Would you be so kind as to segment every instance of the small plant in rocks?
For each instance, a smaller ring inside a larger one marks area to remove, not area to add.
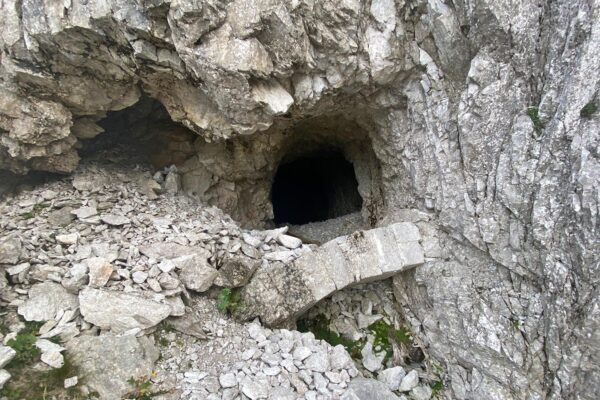
[[[152,387],[151,376],[143,376],[137,379],[132,377],[126,381],[135,388],[129,393],[124,397],[132,400],[150,400],[154,395],[152,391]]]
[[[7,345],[16,351],[16,355],[6,367],[12,378],[0,391],[0,398],[4,397],[9,400],[34,399],[52,399],[50,398],[77,400],[84,398],[77,387],[69,388],[65,393],[64,386],[64,380],[69,377],[78,375],[78,371],[69,357],[65,357],[63,366],[60,368],[47,370],[32,368],[39,361],[40,351],[35,345],[41,323],[24,321],[25,327],[19,332],[15,338],[8,341]]]
[[[232,289],[228,288],[223,288],[219,293],[217,299],[217,307],[221,312],[225,312],[230,314],[233,313],[240,308],[241,304],[241,296],[239,290]]]
[[[35,345],[36,340],[37,340],[35,335],[39,328],[40,324],[35,322],[26,322],[25,328],[20,331],[15,338],[8,341],[7,345],[16,351],[16,356],[10,364],[11,367],[18,368],[30,363],[36,359],[40,352],[40,351]]]
[[[351,356],[356,359],[360,359],[362,355],[360,351],[364,345],[364,341],[353,341],[345,338],[329,328],[330,322],[324,315],[319,315],[312,319],[302,319],[298,321],[297,326],[299,331],[304,332],[312,332],[315,336],[316,339],[323,340],[332,346],[343,345]]]
[[[538,107],[534,107],[532,106],[533,107],[528,107],[527,112],[527,114],[530,118],[534,126],[535,131],[539,134],[543,129],[544,125],[541,120],[539,116],[539,111]]]
[[[164,391],[157,391],[153,390],[153,384],[152,380],[157,376],[156,372],[152,372],[150,375],[137,378],[132,377],[126,381],[133,386],[133,390],[126,395],[125,395],[124,399],[131,400],[150,400],[155,397],[167,393]]]

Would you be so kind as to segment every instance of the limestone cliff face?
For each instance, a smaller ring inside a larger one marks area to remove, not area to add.
[[[305,119],[340,115],[365,130],[381,168],[379,223],[397,221],[395,210],[409,207],[432,211],[439,227],[439,258],[395,278],[396,295],[431,355],[449,371],[454,398],[535,399],[594,398],[600,387],[599,209],[600,153],[600,113],[592,111],[600,99],[600,0],[324,0],[245,0],[227,1],[205,0],[5,0],[0,2],[0,168],[22,173],[31,170],[70,172],[77,166],[79,144],[103,131],[97,124],[107,113],[134,105],[143,92],[161,102],[172,117],[207,141],[261,139],[267,154],[269,139]],[[233,169],[245,155],[238,153],[227,166]],[[245,175],[248,180],[258,165]]]

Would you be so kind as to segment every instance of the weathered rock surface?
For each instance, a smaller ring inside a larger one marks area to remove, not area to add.
[[[10,237],[6,237],[0,240],[0,263],[5,264],[16,264],[19,260],[21,249],[21,242],[18,238]]]
[[[269,197],[270,178],[285,152],[296,145],[287,133],[302,134],[316,130],[339,141],[361,127],[370,144],[352,152],[365,214],[371,224],[396,222],[395,210],[418,207],[436,221],[439,246],[424,246],[425,265],[395,278],[397,299],[432,356],[447,368],[455,398],[595,398],[600,387],[598,266],[599,113],[582,112],[599,101],[600,7],[598,0],[517,1],[502,0],[320,1],[203,1],[140,2],[87,0],[61,3],[9,1],[1,3],[0,38],[0,167],[22,173],[31,170],[70,172],[78,165],[81,145],[104,130],[98,124],[106,114],[132,105],[141,97],[140,88],[163,104],[172,117],[212,143],[198,143],[199,157],[192,157],[182,169],[182,186],[210,204],[217,204],[242,221],[265,221],[272,216]],[[30,272],[9,279],[62,279],[61,265],[49,265],[71,255],[60,253],[57,258],[37,259]],[[262,298],[279,302],[313,294],[289,291],[296,284]],[[81,192],[98,192],[108,179],[72,182]],[[148,198],[154,198],[162,186],[148,177],[143,179]],[[1,230],[24,229],[19,220],[2,220]],[[295,276],[292,268],[276,267],[269,277]],[[101,219],[94,213],[78,220],[94,229]],[[273,250],[271,260],[292,261],[294,255]],[[156,276],[143,282],[154,291],[158,289]],[[129,283],[129,268],[120,268],[123,281]],[[11,255],[4,264],[26,262]],[[36,219],[31,204],[21,207]],[[372,147],[373,157],[365,157],[366,149]],[[240,136],[268,129],[261,135]]]
[[[11,377],[10,373],[7,371],[3,369],[0,369],[0,389],[3,388],[6,383]]]
[[[15,356],[16,355],[16,351],[10,347],[0,345],[0,369],[7,365]]]
[[[66,289],[59,284],[50,282],[45,282],[34,285],[29,292],[29,299],[18,307],[18,312],[26,321],[47,321],[55,318],[59,312],[67,310],[76,310],[79,306],[77,296],[68,293]]]
[[[131,293],[116,292],[90,288],[86,288],[79,293],[80,311],[85,320],[103,329],[110,330],[115,333],[119,333],[134,329],[144,329],[152,327],[156,325],[170,315],[172,310],[169,305]]]
[[[260,316],[262,322],[271,325],[276,325],[297,317],[316,303],[337,291],[354,284],[383,279],[421,264],[424,262],[423,250],[419,242],[421,238],[418,228],[412,222],[394,224],[387,227],[357,232],[351,235],[337,238],[295,260],[292,265],[281,264],[258,270],[247,286],[242,291],[242,300],[246,306],[239,314],[246,318]]]
[[[359,378],[350,383],[348,390],[342,397],[343,400],[399,400],[399,397],[390,391],[384,383],[371,379]]]
[[[109,334],[97,337],[91,336],[84,336],[74,339],[66,344],[68,354],[81,373],[90,389],[99,393],[101,399],[118,399],[135,389],[127,381],[132,378],[136,380],[141,378],[146,379],[152,374],[154,362],[159,358],[159,353],[149,338],[143,337],[137,338],[133,336],[114,336]]]

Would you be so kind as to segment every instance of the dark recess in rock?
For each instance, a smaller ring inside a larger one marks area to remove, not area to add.
[[[362,206],[362,199],[357,189],[358,184],[356,178],[353,165],[338,151],[332,150],[327,150],[307,155],[287,163],[280,164],[273,183],[272,198],[274,213],[274,222],[278,224],[283,223],[300,224],[321,221],[346,215],[360,210]]]
[[[105,150],[120,145],[126,150],[130,151],[132,157],[141,162],[149,162],[159,169],[173,164],[180,165],[193,154],[193,142],[198,136],[180,124],[173,121],[164,106],[158,101],[144,94],[137,103],[121,110],[108,112],[105,118],[100,120],[98,124],[104,131],[94,138],[82,141],[82,147],[78,153],[83,157],[88,157],[101,150]]]

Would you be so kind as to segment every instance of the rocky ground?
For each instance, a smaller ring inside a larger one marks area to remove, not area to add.
[[[55,179],[34,187],[23,187],[18,194],[8,194],[0,204],[0,304],[2,308],[0,316],[0,382],[2,399],[56,398],[267,399],[426,399],[443,394],[443,371],[435,369],[412,338],[395,306],[390,283],[366,283],[339,292],[315,306],[298,323],[298,330],[268,329],[258,321],[240,322],[230,316],[243,306],[239,289],[247,283],[256,270],[290,262],[318,248],[285,233],[286,229],[244,230],[217,208],[206,206],[177,193],[179,184],[176,169],[157,172],[108,152],[81,165],[72,177]]]

